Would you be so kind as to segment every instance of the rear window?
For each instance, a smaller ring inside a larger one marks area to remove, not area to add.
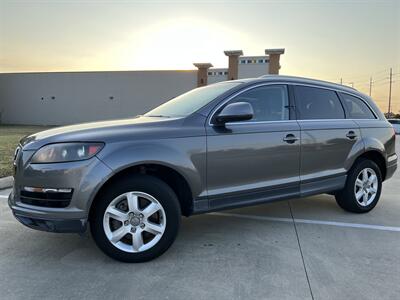
[[[340,93],[344,105],[346,110],[347,118],[354,119],[375,119],[375,117],[373,113],[363,100],[359,98],[346,94],[342,93]]]
[[[301,86],[295,86],[295,96],[297,111],[299,115],[298,119],[308,120],[311,119],[344,119],[345,117],[344,110],[338,97],[336,92],[329,90],[311,87]]]

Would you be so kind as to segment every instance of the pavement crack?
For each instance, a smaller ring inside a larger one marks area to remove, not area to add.
[[[304,270],[311,296],[312,300],[314,300],[314,297],[311,286],[310,281],[307,270],[304,258],[298,233],[295,220],[293,214],[291,206],[290,201],[287,201],[292,220],[294,227],[295,232],[297,240],[300,253]]]

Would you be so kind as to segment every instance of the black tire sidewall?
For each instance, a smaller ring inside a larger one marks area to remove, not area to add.
[[[99,248],[109,256],[117,260],[125,262],[143,262],[148,261],[157,257],[164,253],[171,245],[174,241],[177,235],[180,225],[181,213],[178,199],[172,189],[166,183],[155,177],[147,175],[140,175],[138,174],[119,181],[112,184],[100,194],[96,201],[91,219],[90,228],[94,239]],[[151,248],[145,251],[136,253],[129,253],[116,248],[107,238],[103,228],[103,216],[110,202],[120,195],[132,191],[138,191],[146,193],[157,199],[163,207],[166,215],[166,228],[159,242]]]

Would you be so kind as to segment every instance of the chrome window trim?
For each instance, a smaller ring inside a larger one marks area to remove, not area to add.
[[[357,98],[364,102],[371,111],[375,118],[373,119],[352,119],[348,118],[340,119],[298,119],[296,115],[296,120],[290,120],[264,121],[242,122],[234,122],[226,123],[226,125],[230,125],[237,124],[235,125],[254,124],[272,123],[281,122],[306,121],[341,121],[345,120],[358,121],[362,120],[366,121],[377,120],[381,120],[376,116],[378,115],[372,107],[362,98],[358,95],[347,91],[343,91],[339,89],[310,84],[279,81],[275,82],[270,82],[262,83],[252,86],[246,88],[237,92],[224,100],[212,110],[209,117],[207,122],[209,126],[215,126],[210,122],[213,118],[215,113],[224,105],[235,97],[249,90],[260,87],[264,86],[273,85],[278,85],[295,86],[297,85],[302,86],[306,86],[315,88],[319,88],[333,91],[339,93],[344,93]],[[341,100],[338,96],[340,103]]]
[[[262,121],[244,122],[228,122],[224,124],[229,125],[246,125],[253,124],[255,125],[260,124],[277,123],[289,123],[297,122],[297,120],[292,120],[288,119],[290,120],[285,120],[267,121]]]
[[[318,122],[325,121],[341,121],[345,120],[354,121],[359,121],[361,120],[366,121],[377,120],[375,119],[354,119],[347,118],[343,119],[297,119],[298,122],[307,122],[320,121]]]
[[[280,123],[284,123],[303,122],[317,122],[336,121],[341,121],[345,120],[352,121],[359,121],[361,120],[366,121],[370,121],[375,119],[300,119],[296,120],[286,120],[268,121],[264,121],[244,122],[229,122],[225,124],[230,126],[235,125],[249,125],[255,124],[253,125],[261,124]]]

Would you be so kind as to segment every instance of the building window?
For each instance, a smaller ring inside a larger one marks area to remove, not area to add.
[[[252,60],[250,59],[246,61],[248,62],[247,63],[251,64],[252,62]]]
[[[226,71],[225,70],[224,75],[228,75],[228,72]]]
[[[212,76],[212,72],[208,72],[208,75],[211,76]]]
[[[245,64],[246,62],[246,60],[240,60],[241,65],[242,64]]]

